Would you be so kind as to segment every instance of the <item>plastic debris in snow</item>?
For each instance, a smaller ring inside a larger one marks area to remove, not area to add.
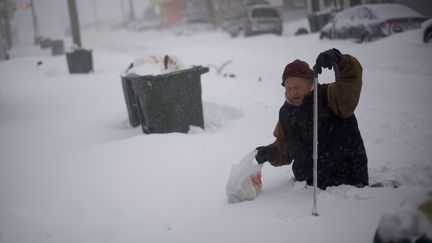
[[[254,200],[262,188],[261,175],[262,166],[253,161],[258,151],[254,150],[247,155],[242,159],[240,163],[232,165],[230,174],[226,188],[227,199],[229,203],[241,202],[248,200]]]
[[[164,55],[163,57],[152,55],[146,57],[137,59],[132,62],[126,70],[125,75],[131,74],[135,74],[140,76],[149,75],[156,75],[168,73],[188,68],[188,67],[184,65],[178,57],[171,55]]]

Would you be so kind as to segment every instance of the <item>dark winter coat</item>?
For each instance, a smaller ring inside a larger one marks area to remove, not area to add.
[[[342,60],[335,69],[336,81],[330,84],[318,84],[318,185],[321,189],[342,184],[348,184],[358,186],[368,186],[367,156],[354,112],[354,110],[358,103],[362,84],[362,69],[360,64],[353,56],[343,55]],[[305,97],[301,106],[294,106],[285,102],[279,111],[279,120],[274,132],[276,139],[274,143],[277,147],[279,153],[276,160],[270,162],[274,167],[293,163],[292,168],[296,180],[305,181],[312,185],[313,163],[312,153],[313,147],[313,91]]]

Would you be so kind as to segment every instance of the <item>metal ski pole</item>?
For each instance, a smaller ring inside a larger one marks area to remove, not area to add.
[[[314,92],[313,96],[314,100],[313,105],[313,184],[314,188],[313,205],[313,210],[312,215],[314,216],[318,216],[317,203],[317,174],[318,146],[318,73],[314,72]]]

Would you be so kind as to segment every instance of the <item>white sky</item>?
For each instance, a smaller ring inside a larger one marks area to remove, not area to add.
[[[59,38],[64,36],[65,29],[69,24],[69,17],[67,7],[67,0],[34,0],[35,10],[39,25],[40,35],[52,38]],[[95,23],[96,21],[95,13],[97,13],[97,18],[101,21],[121,21],[129,11],[129,0],[76,0],[78,9],[79,18],[81,26],[90,23]],[[13,29],[18,36],[18,44],[23,44],[31,42],[33,37],[33,29],[31,13],[30,9],[25,9],[23,10],[18,8],[14,15],[12,22]],[[136,17],[140,17],[148,4],[148,0],[134,0],[134,7]],[[24,1],[18,0],[13,0],[18,4],[22,2],[29,2],[29,0]],[[94,7],[94,6],[96,6],[96,12]]]

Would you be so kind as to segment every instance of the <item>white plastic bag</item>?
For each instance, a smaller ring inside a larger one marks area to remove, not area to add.
[[[241,202],[247,200],[254,200],[257,196],[263,184],[260,181],[262,165],[257,164],[253,161],[257,152],[258,151],[254,150],[247,155],[242,159],[240,163],[232,165],[230,174],[226,188],[227,199],[229,203]],[[259,181],[257,184],[257,177]]]

